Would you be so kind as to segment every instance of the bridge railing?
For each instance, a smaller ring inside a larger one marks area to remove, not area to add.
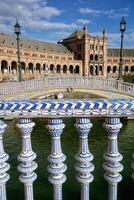
[[[32,131],[35,124],[32,120],[32,118],[48,118],[48,123],[47,127],[52,142],[51,145],[51,152],[48,158],[49,164],[47,169],[50,174],[48,180],[53,186],[53,192],[54,200],[62,200],[62,190],[63,184],[66,180],[66,176],[65,174],[67,167],[65,163],[66,157],[62,151],[61,144],[61,138],[65,125],[63,122],[65,118],[73,117],[77,119],[74,127],[78,133],[79,141],[78,153],[76,153],[75,158],[76,163],[75,168],[77,174],[76,179],[79,182],[81,190],[81,200],[89,200],[90,192],[89,188],[94,179],[92,172],[94,171],[94,166],[92,162],[93,158],[94,157],[90,151],[90,142],[88,146],[88,137],[93,125],[90,120],[92,117],[105,118],[103,126],[107,132],[107,150],[105,151],[103,156],[104,160],[103,166],[105,171],[104,177],[108,184],[108,200],[117,200],[118,183],[122,180],[121,172],[124,166],[120,162],[124,157],[118,152],[118,136],[122,125],[120,121],[120,117],[134,117],[134,100],[96,100],[79,100],[57,101],[53,100],[49,101],[14,101],[0,102],[0,178],[0,200],[6,200],[6,195],[9,191],[6,191],[6,183],[9,179],[9,175],[6,173],[9,169],[8,159],[10,155],[7,155],[4,150],[3,135],[7,126],[3,120],[8,118],[13,119],[18,119],[17,124],[22,140],[22,149],[18,157],[19,164],[18,165],[18,170],[20,174],[19,180],[24,184],[24,188],[25,200],[33,200],[34,198],[33,184],[37,177],[35,171],[37,167],[37,163],[34,161],[37,155],[33,151],[31,137]],[[134,161],[132,167],[134,170]],[[44,193],[44,199],[45,197],[45,191]]]
[[[4,86],[3,83],[0,87],[0,94],[1,98],[4,97],[8,96],[12,96],[30,92],[35,92],[39,90],[46,90],[46,91],[54,89],[62,89],[60,88],[66,89],[70,87],[71,88],[76,88],[91,89],[95,90],[100,89],[100,90],[116,92],[129,95],[132,96],[134,96],[134,84],[132,84],[107,78],[94,76],[89,77],[77,76],[68,76],[70,77],[64,76],[57,76],[49,77],[49,76],[43,79],[37,79],[25,81],[17,83],[12,82]]]

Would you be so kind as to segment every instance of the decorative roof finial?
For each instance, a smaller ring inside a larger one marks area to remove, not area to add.
[[[88,30],[87,25],[86,23],[83,29],[86,36],[88,34]]]
[[[106,29],[104,27],[103,32],[103,37],[106,38]]]

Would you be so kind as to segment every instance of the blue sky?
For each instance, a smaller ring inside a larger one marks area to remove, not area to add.
[[[102,31],[104,28],[107,30],[108,42],[109,47],[120,47],[120,34],[119,25],[121,17],[124,15],[127,22],[127,29],[125,33],[124,44],[125,48],[134,48],[134,10],[134,0],[71,0],[5,0],[0,2],[0,31],[8,33],[13,34],[14,30],[13,26],[17,17],[22,27],[22,35],[24,36],[42,40],[55,42],[60,40],[64,38],[70,34],[77,29],[83,28],[86,23],[90,34],[97,35],[102,35]]]

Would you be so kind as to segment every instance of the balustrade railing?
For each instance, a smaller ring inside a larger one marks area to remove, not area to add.
[[[17,83],[13,82],[6,84],[4,87],[3,83],[0,88],[0,97],[2,98],[9,96],[13,96],[25,93],[40,91],[49,91],[55,89],[60,89],[75,88],[88,89],[92,89],[96,90],[97,89],[107,91],[117,92],[122,94],[126,94],[132,96],[134,96],[134,84],[132,84],[107,78],[95,76],[88,77],[80,76],[57,76],[49,77],[51,76],[47,76],[43,79],[39,79],[29,80]]]
[[[47,127],[51,138],[51,152],[48,157],[49,165],[47,169],[49,173],[49,181],[53,186],[53,200],[62,200],[62,190],[63,184],[66,180],[65,171],[68,169],[65,163],[66,157],[62,151],[61,143],[60,139],[64,129],[65,125],[63,122],[64,118],[68,118],[72,117],[76,118],[75,128],[78,133],[79,141],[79,145],[78,152],[75,156],[76,164],[75,163],[76,179],[80,184],[81,188],[81,200],[90,200],[90,192],[89,188],[94,180],[92,173],[94,169],[94,165],[92,164],[93,156],[90,150],[90,142],[88,142],[88,136],[93,125],[90,121],[91,117],[104,118],[105,120],[104,127],[108,133],[107,149],[103,156],[105,161],[103,165],[105,172],[104,177],[108,183],[109,192],[108,199],[111,200],[117,200],[118,184],[122,179],[120,172],[123,170],[123,166],[120,162],[123,158],[118,149],[118,141],[117,139],[122,125],[120,121],[120,117],[134,117],[134,100],[90,100],[69,100],[67,101],[63,100],[57,101],[53,100],[43,101],[0,101],[0,119],[1,117],[0,126],[0,200],[6,200],[6,183],[9,179],[9,175],[5,172],[9,170],[9,164],[6,163],[9,157],[4,151],[3,140],[3,135],[7,126],[6,123],[6,119],[18,119],[17,126],[21,135],[22,141],[22,150],[18,157],[19,164],[18,166],[18,170],[21,174],[19,179],[24,185],[25,200],[34,200],[33,182],[36,180],[37,176],[35,172],[37,165],[35,161],[36,155],[32,150],[31,135],[35,123],[32,122],[32,118],[48,118],[48,123]],[[132,167],[134,170],[134,161]],[[134,174],[132,176],[134,180]],[[44,199],[45,197],[45,191],[44,193]]]

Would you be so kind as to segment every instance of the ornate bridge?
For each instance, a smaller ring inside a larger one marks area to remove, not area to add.
[[[42,91],[50,92],[55,90],[66,89],[64,90],[68,89],[66,88],[75,89],[73,88],[91,90],[89,89],[98,90],[113,92],[123,94],[134,97],[134,84],[118,81],[114,79],[107,78],[95,76],[88,77],[78,76],[68,76],[70,77],[65,76],[59,77],[61,76],[55,76],[49,77],[51,76],[47,76],[43,79],[37,79],[20,82],[1,83],[0,92],[0,97],[2,98],[9,97],[13,97],[22,94],[28,94],[34,92],[39,92],[39,90],[42,94]]]
[[[96,100],[88,100],[80,101],[82,100],[56,101],[6,101],[0,101],[0,122],[0,200],[6,200],[6,183],[9,179],[9,175],[5,172],[9,171],[10,166],[7,162],[9,157],[4,151],[3,142],[3,135],[7,126],[3,119],[14,118],[18,120],[17,125],[20,132],[20,136],[22,139],[22,150],[18,157],[19,164],[18,166],[18,170],[21,174],[19,179],[24,185],[25,200],[34,200],[33,183],[37,177],[35,172],[37,165],[34,160],[37,154],[33,152],[31,142],[31,134],[35,124],[32,120],[32,118],[48,118],[48,123],[47,127],[52,141],[51,146],[51,152],[48,157],[49,165],[47,169],[50,175],[48,180],[53,186],[53,192],[54,200],[62,200],[62,188],[63,184],[66,180],[66,175],[64,174],[68,167],[64,163],[66,157],[62,151],[60,139],[65,126],[63,122],[63,118],[68,118],[72,117],[76,118],[75,128],[78,133],[79,141],[79,147],[78,152],[75,157],[76,165],[75,163],[76,175],[77,173],[76,179],[79,183],[81,187],[81,200],[89,200],[89,188],[94,178],[92,174],[95,166],[92,164],[93,156],[90,150],[90,142],[88,147],[88,136],[93,125],[90,121],[91,117],[103,118],[105,119],[103,125],[107,132],[107,150],[105,151],[103,156],[104,160],[103,166],[105,171],[104,177],[108,183],[109,193],[108,200],[117,200],[117,185],[122,179],[121,172],[124,166],[119,162],[124,158],[118,151],[118,135],[122,126],[120,121],[120,117],[134,117],[134,100]],[[132,162],[132,167],[134,170],[134,162]],[[44,199],[45,197],[45,188],[44,191]],[[134,172],[132,176],[134,180]]]

